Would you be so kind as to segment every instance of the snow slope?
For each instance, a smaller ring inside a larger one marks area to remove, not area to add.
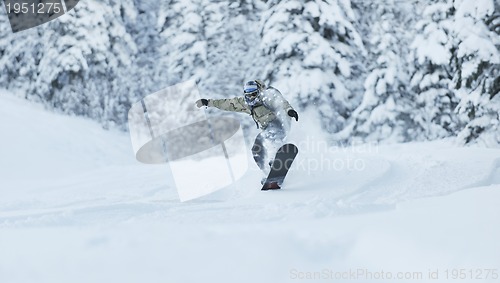
[[[497,224],[500,213],[500,149],[455,147],[450,141],[387,145],[362,145],[346,148],[325,147],[319,132],[309,122],[310,115],[302,115],[290,139],[299,146],[300,152],[283,190],[275,192],[259,192],[260,176],[255,164],[249,164],[251,169],[240,181],[211,195],[185,203],[180,203],[167,166],[146,166],[135,161],[127,133],[102,130],[96,123],[80,118],[55,115],[4,92],[0,92],[0,211],[0,282],[303,282],[327,281],[343,282],[493,282],[495,272],[500,274],[500,229]],[[467,279],[453,280],[454,269],[465,269]],[[437,271],[439,280],[431,280],[428,273]],[[481,270],[482,280],[471,278]]]

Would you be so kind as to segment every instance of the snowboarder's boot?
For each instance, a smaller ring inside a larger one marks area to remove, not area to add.
[[[269,182],[271,183],[267,183],[263,186],[262,190],[277,190],[281,188],[278,183],[279,182]]]

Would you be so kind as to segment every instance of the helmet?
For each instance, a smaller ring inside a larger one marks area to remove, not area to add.
[[[245,99],[248,101],[252,101],[256,99],[256,98],[264,88],[264,84],[262,81],[258,80],[253,80],[245,83],[243,90],[244,90]]]
[[[258,84],[254,81],[250,81],[246,82],[243,89],[245,97],[246,96],[257,96],[260,89],[259,88]]]

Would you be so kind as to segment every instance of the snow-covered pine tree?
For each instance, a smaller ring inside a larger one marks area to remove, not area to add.
[[[32,86],[32,94],[41,98],[56,108],[61,109],[65,112],[80,115],[86,115],[98,120],[106,117],[120,123],[125,120],[124,109],[116,109],[122,108],[125,97],[120,97],[113,88],[113,82],[119,78],[132,63],[132,57],[136,50],[135,44],[126,30],[122,16],[127,16],[124,11],[133,11],[133,3],[129,0],[119,4],[105,3],[94,1],[85,1],[76,6],[68,15],[50,23],[43,36],[44,54],[38,65],[39,74],[36,81]],[[112,113],[106,116],[105,112]]]
[[[320,0],[306,1],[302,0],[282,1],[273,0],[268,2],[269,10],[265,12],[262,18],[261,41],[261,50],[269,61],[264,70],[264,79],[276,86],[295,103],[302,108],[313,107],[319,112],[323,128],[328,132],[336,132],[342,128],[352,109],[359,103],[359,99],[352,90],[360,85],[356,83],[361,74],[358,64],[362,58],[364,49],[361,38],[353,24],[355,15],[350,5],[350,0]]]
[[[218,2],[210,1],[205,8],[207,12],[207,21],[212,24],[206,27],[206,32],[208,47],[208,59],[207,72],[210,74],[202,84],[207,90],[211,91],[210,96],[231,97],[242,94],[242,87],[244,82],[251,79],[260,78],[264,58],[259,56],[259,51],[258,46],[260,41],[259,30],[259,25],[261,12],[260,1],[243,0],[241,1],[222,1]]]
[[[121,128],[126,128],[128,112],[132,103],[136,102],[147,95],[165,87],[169,83],[164,79],[155,75],[158,70],[157,63],[160,59],[159,49],[162,43],[157,30],[158,13],[161,2],[154,0],[128,0],[130,4],[118,1],[122,5],[114,5],[113,8],[121,17],[127,33],[131,38],[133,42],[133,51],[130,55],[130,66],[116,70],[116,79],[112,80],[113,95],[105,97],[106,104],[111,108],[114,103],[113,111],[105,111],[105,121],[112,121],[114,117],[120,117],[117,122]]]
[[[158,30],[161,34],[160,56],[157,67],[160,84],[166,86],[192,79],[196,79],[202,97],[211,98],[226,98],[241,95],[244,81],[256,78],[261,78],[262,62],[264,58],[258,56],[259,50],[258,46],[260,41],[259,28],[260,13],[263,5],[259,0],[223,1],[195,0],[191,1],[178,1],[162,2],[158,24]],[[254,126],[253,122],[249,119],[240,119],[244,127]],[[235,118],[242,118],[241,115],[216,111],[218,115],[229,115]]]
[[[9,21],[7,15],[2,7],[0,11],[0,87],[9,89],[13,92],[26,98],[28,92],[30,83],[34,80],[37,74],[36,66],[40,60],[41,52],[40,36],[36,29],[31,29],[18,33],[12,33]]]
[[[346,141],[376,141],[387,140],[399,142],[412,140],[418,138],[418,128],[414,121],[415,102],[413,93],[408,89],[410,68],[403,58],[408,52],[409,37],[407,33],[408,27],[412,26],[414,19],[408,16],[413,11],[411,4],[406,5],[392,1],[387,1],[378,3],[374,2],[367,3],[357,2],[357,8],[368,13],[368,20],[364,23],[369,25],[368,29],[364,26],[365,44],[369,52],[367,64],[368,74],[364,83],[364,92],[362,101],[357,108],[353,111],[348,124],[342,131],[335,135],[335,139]]]
[[[133,57],[133,67],[127,68],[122,80],[117,81],[121,84],[119,93],[126,95],[134,94],[138,98],[155,91],[163,87],[162,81],[155,80],[154,72],[156,71],[156,64],[160,58],[158,51],[161,43],[156,26],[158,20],[157,16],[161,2],[154,0],[142,0],[140,1],[134,0],[135,5],[126,12],[123,8],[121,14],[127,14],[127,16],[123,15],[124,19],[129,19],[124,21],[127,32],[132,38],[136,46],[137,51]]]
[[[66,113],[88,116],[101,122],[105,125],[109,123],[125,125],[129,97],[113,87],[121,84],[116,80],[126,77],[137,47],[125,28],[124,21],[131,21],[134,9],[132,0],[118,2],[110,1],[83,1],[68,13],[49,23],[20,33],[10,34],[0,42],[0,48],[9,51],[1,56],[2,66],[7,74],[6,79],[6,86],[25,93],[26,98],[43,102],[46,105]]]
[[[453,68],[451,64],[453,44],[453,40],[449,34],[453,34],[452,26],[453,22],[451,4],[445,1],[433,1],[425,7],[416,26],[415,33],[415,38],[412,43],[409,63],[415,67],[411,80],[411,88],[416,94],[416,100],[418,109],[415,120],[422,129],[426,139],[435,139],[455,135],[463,124],[454,112],[458,104],[458,99],[450,86],[453,74]]]
[[[157,26],[159,30],[161,39],[161,45],[159,51],[160,55],[157,64],[157,70],[156,74],[164,81],[168,82],[168,85],[173,85],[191,79],[195,79],[198,83],[207,76],[206,68],[207,64],[207,44],[205,32],[206,22],[206,18],[202,0],[172,0],[162,2],[160,8]]]
[[[460,100],[458,108],[459,115],[464,119],[469,119],[468,123],[458,136],[460,141],[465,143],[478,142],[490,145],[500,145],[500,77],[500,18],[499,1],[488,0],[472,1],[454,0],[452,9],[455,13],[453,24],[455,38],[452,53],[452,63],[454,68],[453,85]]]

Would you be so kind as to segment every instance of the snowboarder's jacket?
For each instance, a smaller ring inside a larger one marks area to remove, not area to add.
[[[244,97],[238,97],[227,99],[208,99],[208,107],[215,107],[222,110],[247,113],[251,115],[259,128],[265,129],[271,121],[275,120],[279,115],[281,119],[284,117],[291,118],[286,115],[288,111],[293,109],[287,100],[285,100],[281,93],[276,89],[272,87],[268,87],[266,90],[259,94],[257,98],[258,102],[253,106],[247,104]]]

